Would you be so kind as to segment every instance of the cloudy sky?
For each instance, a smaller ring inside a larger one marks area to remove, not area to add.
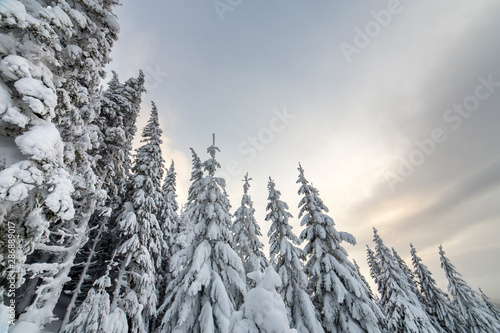
[[[389,1],[277,1],[221,0],[216,2],[185,0],[126,1],[116,12],[121,22],[121,34],[112,54],[114,61],[108,68],[117,71],[123,81],[143,70],[147,77],[148,94],[145,98],[139,127],[147,121],[150,100],[157,102],[164,131],[164,156],[167,161],[174,159],[179,175],[179,202],[185,202],[190,170],[190,146],[204,158],[213,132],[221,151],[218,156],[234,210],[240,204],[242,176],[247,171],[253,179],[250,193],[254,201],[257,217],[264,234],[270,226],[264,221],[268,176],[272,177],[291,208],[295,232],[299,235],[297,167],[300,160],[310,182],[317,187],[339,230],[351,232],[357,239],[358,246],[344,245],[366,275],[365,244],[372,246],[372,227],[376,227],[387,245],[392,246],[410,263],[409,246],[411,241],[443,289],[448,285],[439,264],[438,247],[442,243],[448,256],[473,288],[481,287],[495,302],[500,302],[498,282],[500,275],[500,111],[500,4],[497,0]]]

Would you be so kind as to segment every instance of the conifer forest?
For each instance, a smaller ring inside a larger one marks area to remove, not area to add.
[[[272,174],[259,189],[267,189],[267,206],[257,207],[252,199],[254,184],[251,173],[244,173],[239,197],[229,197],[225,178],[219,174],[225,143],[215,135],[206,138],[206,149],[185,151],[191,158],[189,188],[183,189],[188,198],[179,198],[177,182],[178,163],[162,151],[161,107],[152,102],[144,109],[147,93],[146,75],[137,67],[135,76],[126,79],[106,69],[114,43],[123,37],[115,11],[118,0],[0,0],[0,301],[0,333],[192,333],[338,333],[418,333],[500,333],[500,309],[485,293],[470,286],[453,262],[455,255],[442,246],[436,247],[433,255],[440,260],[442,271],[431,272],[414,245],[408,244],[407,253],[399,253],[383,240],[390,226],[373,228],[373,242],[365,246],[369,274],[363,275],[357,262],[348,253],[357,240],[348,230],[338,230],[334,212],[330,212],[315,184],[320,184],[324,175],[312,174],[297,161],[295,179],[288,179],[296,190],[297,202],[285,202]],[[297,208],[300,225],[292,227],[290,207]],[[449,288],[443,290],[436,281],[436,275],[446,277]],[[136,124],[140,113],[149,115],[143,129]],[[256,217],[255,210],[265,211],[264,221]],[[132,143],[135,137],[141,138],[137,147]],[[264,231],[263,222],[271,227]]]

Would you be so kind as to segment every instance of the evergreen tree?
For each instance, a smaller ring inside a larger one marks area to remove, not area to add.
[[[119,28],[111,10],[116,1],[79,1],[50,3],[32,0],[20,1],[13,0],[0,7],[0,31],[12,48],[2,53],[1,94],[7,102],[0,108],[2,135],[6,137],[6,150],[15,158],[4,161],[0,176],[0,199],[4,218],[16,224],[20,233],[27,233],[18,244],[17,262],[20,269],[16,283],[20,286],[25,271],[28,279],[21,287],[18,311],[23,313],[18,320],[21,327],[31,326],[32,331],[40,331],[52,318],[52,313],[72,266],[76,254],[86,241],[89,220],[101,195],[100,186],[95,167],[97,158],[95,151],[98,145],[98,128],[92,124],[100,105],[100,81],[104,74],[103,68],[109,61],[109,54]]]
[[[286,307],[288,319],[291,327],[295,328],[300,333],[324,332],[316,316],[316,311],[307,292],[307,277],[304,272],[302,262],[304,258],[303,252],[298,246],[300,242],[293,232],[288,220],[293,216],[288,211],[288,205],[284,201],[280,200],[281,192],[275,189],[275,182],[269,177],[268,188],[269,192],[267,208],[267,214],[265,220],[270,222],[271,226],[268,234],[270,245],[270,258],[274,268],[278,274],[282,283],[277,289],[283,300]]]
[[[243,187],[244,191],[241,202],[241,206],[236,211],[234,215],[235,219],[231,229],[233,234],[233,242],[235,250],[239,255],[243,262],[245,272],[249,273],[258,270],[262,272],[265,268],[269,266],[269,262],[262,251],[263,246],[258,237],[262,235],[261,230],[255,219],[254,214],[255,210],[250,196],[248,193],[251,178],[248,178],[248,172],[243,179],[244,183]]]
[[[401,269],[408,282],[409,286],[411,287],[412,291],[419,299],[421,302],[421,295],[418,290],[414,273],[412,271],[408,266],[404,260],[402,259],[394,248],[391,248],[393,256],[396,262]]]
[[[356,244],[353,236],[344,232],[339,232],[335,229],[333,219],[326,214],[328,210],[319,197],[318,190],[308,183],[302,168],[299,164],[299,177],[297,183],[301,184],[298,194],[303,196],[299,204],[300,210],[298,218],[302,217],[301,225],[305,226],[300,237],[302,241],[307,241],[304,250],[308,258],[305,268],[305,272],[309,279],[309,289],[314,304],[319,312],[321,322],[325,331],[330,332],[344,331],[348,332],[357,331],[380,332],[379,324],[383,316],[377,305],[369,298],[353,264],[347,258],[347,251],[341,246],[341,242],[345,241],[351,244]]]
[[[480,287],[479,290],[483,301],[489,310],[491,315],[495,318],[500,321],[500,310],[496,305],[492,303],[491,299],[486,295],[485,295],[481,289]]]
[[[183,210],[180,215],[179,220],[179,230],[180,234],[177,240],[178,246],[181,248],[185,247],[193,241],[192,227],[193,229],[191,214],[192,210],[198,191],[201,187],[200,182],[203,177],[202,163],[201,160],[193,148],[190,148],[192,155],[192,169],[190,181],[191,182],[188,191],[188,198]]]
[[[418,256],[415,248],[410,244],[411,249],[412,261],[415,270],[414,274],[417,278],[421,296],[421,299],[429,316],[436,318],[440,326],[448,332],[467,332],[466,326],[464,326],[457,309],[450,304],[448,297],[438,286],[431,273],[427,267]]]
[[[455,267],[446,256],[442,246],[440,246],[439,251],[441,262],[441,266],[444,270],[449,283],[448,288],[449,292],[453,298],[452,303],[458,310],[465,321],[468,332],[475,333],[483,332],[484,333],[496,332],[500,331],[500,322],[490,314],[487,308],[481,304],[481,302],[476,296],[476,294],[461,276],[463,276],[458,272],[457,272]]]
[[[437,332],[433,326],[423,306],[418,299],[417,295],[414,294],[406,276],[389,250],[385,245],[375,229],[374,230],[374,241],[376,245],[376,251],[380,272],[377,277],[377,281],[381,298],[379,303],[386,315],[386,324],[389,332],[411,332],[416,333]]]
[[[136,119],[140,110],[141,97],[144,91],[144,74],[140,72],[138,78],[131,78],[124,83],[120,83],[117,74],[113,71],[113,76],[108,85],[108,89],[103,92],[100,114],[94,122],[99,126],[100,134],[98,153],[100,157],[97,163],[99,174],[103,175],[102,182],[102,189],[106,192],[106,196],[92,217],[89,224],[89,240],[75,258],[75,265],[72,269],[70,276],[73,280],[65,287],[73,295],[63,320],[61,327],[65,326],[71,316],[74,306],[78,306],[85,297],[94,280],[103,275],[110,259],[110,254],[116,252],[118,241],[116,227],[117,216],[121,206],[126,200],[128,178],[130,177],[132,141],[136,131]]]
[[[116,283],[111,312],[121,301],[129,322],[130,330],[137,333],[148,332],[149,323],[152,317],[156,316],[158,292],[156,288],[157,271],[161,268],[162,251],[165,247],[163,236],[157,218],[162,202],[161,182],[163,174],[163,162],[160,145],[162,143],[157,108],[153,102],[150,118],[142,133],[144,144],[137,149],[133,170],[132,188],[129,202],[120,216],[118,228],[124,241],[119,247],[117,252],[121,259],[120,271]]]
[[[248,274],[249,278],[254,279],[257,285],[249,291],[245,297],[245,301],[239,311],[233,313],[230,324],[230,332],[235,333],[251,333],[255,332],[278,333],[296,333],[296,330],[290,328],[284,302],[275,289],[281,287],[281,282],[279,276],[272,267],[267,267],[263,274],[258,270]],[[214,331],[209,327],[204,327],[209,331]]]
[[[371,300],[375,300],[375,297],[371,288],[365,278],[362,274],[360,270],[360,268],[356,261],[353,258],[353,263],[356,269],[356,273],[357,273],[359,277],[362,281],[366,290],[367,295],[369,296]]]
[[[94,286],[90,289],[84,301],[77,310],[75,317],[69,324],[62,326],[60,332],[65,333],[109,333],[106,329],[108,318],[110,311],[110,300],[106,288],[111,287],[111,281],[109,275],[114,258],[112,258],[110,263],[109,263],[105,274],[94,282]]]
[[[172,258],[170,266],[171,272],[175,274],[166,291],[166,298],[160,310],[165,312],[159,332],[165,333],[176,332],[198,332],[202,331],[217,332],[228,332],[230,316],[235,307],[235,298],[246,292],[246,284],[241,278],[243,267],[242,261],[232,247],[231,218],[229,212],[230,204],[225,193],[225,180],[214,175],[220,166],[215,157],[219,148],[215,146],[215,135],[214,142],[207,150],[211,157],[201,165],[207,174],[192,186],[193,202],[189,209],[188,216],[192,217],[193,229],[193,241],[175,254]]]
[[[172,279],[172,275],[169,270],[169,266],[171,258],[176,252],[180,250],[180,246],[179,237],[182,237],[180,229],[180,219],[177,213],[178,207],[176,196],[176,174],[173,160],[170,167],[167,171],[167,175],[162,188],[162,193],[164,200],[162,208],[159,215],[160,227],[163,233],[165,248],[162,249],[162,263],[161,268],[158,272],[158,283],[157,287],[160,300],[164,299],[166,287]],[[155,327],[159,326],[163,313],[158,313],[158,316],[155,322]]]
[[[174,161],[172,161],[162,188],[163,201],[163,205],[159,215],[160,225],[166,245],[162,254],[163,258],[162,271],[168,272],[168,259],[179,250],[177,239],[180,233],[179,218],[177,211],[179,207],[176,198],[176,173],[174,163]]]
[[[378,277],[380,276],[381,272],[380,267],[375,254],[371,248],[367,245],[366,244],[367,258],[367,262],[369,267],[370,275],[374,281],[378,286],[379,290],[380,288]]]

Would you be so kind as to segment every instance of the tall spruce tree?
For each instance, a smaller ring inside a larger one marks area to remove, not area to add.
[[[111,311],[119,305],[123,307],[128,319],[130,330],[139,333],[148,332],[151,319],[156,316],[158,297],[158,292],[156,288],[157,271],[161,268],[162,250],[166,247],[157,217],[163,201],[161,186],[161,182],[163,174],[163,160],[160,146],[162,142],[161,137],[162,132],[159,124],[158,111],[154,103],[152,104],[151,116],[143,131],[143,145],[137,149],[134,165],[132,169],[133,174],[130,197],[130,201],[125,207],[119,219],[118,226],[123,242],[119,247],[117,253],[121,260],[119,275],[116,282]]]
[[[412,271],[401,257],[394,248],[391,248],[393,256],[396,262],[401,269],[408,282],[408,283],[411,288],[413,293],[421,300],[421,295],[418,290],[414,273]]]
[[[422,259],[418,256],[415,248],[410,244],[411,249],[412,261],[415,270],[414,271],[420,291],[421,296],[421,301],[425,306],[425,308],[429,316],[436,318],[440,326],[447,332],[468,332],[462,321],[456,308],[450,304],[448,297],[438,286],[431,273],[425,264],[422,263]]]
[[[193,241],[193,228],[191,215],[193,206],[198,192],[201,187],[200,182],[203,177],[202,163],[201,160],[193,148],[190,148],[192,155],[192,168],[190,182],[191,182],[188,191],[188,196],[187,201],[184,206],[179,218],[179,229],[180,233],[178,239],[177,237],[177,242],[180,248],[185,247]]]
[[[205,177],[199,179],[196,185],[192,185],[193,201],[188,213],[192,220],[193,228],[193,241],[174,255],[170,265],[171,272],[176,272],[166,291],[166,298],[160,309],[165,311],[159,331],[163,333],[178,332],[199,332],[207,330],[211,332],[228,332],[229,322],[231,314],[235,308],[235,298],[239,297],[246,292],[246,284],[241,278],[243,267],[242,261],[232,247],[231,218],[229,212],[230,204],[225,192],[225,180],[214,175],[221,166],[215,158],[216,152],[220,150],[215,145],[215,135],[214,142],[207,150],[211,157],[201,165],[206,173]]]
[[[359,266],[355,260],[353,258],[353,263],[356,269],[356,272],[362,281],[367,293],[371,300],[375,300],[375,297],[372,290],[363,274],[362,274]]]
[[[306,226],[299,237],[303,241],[307,241],[304,250],[308,258],[305,268],[305,272],[309,279],[309,289],[314,304],[319,312],[320,320],[326,332],[347,331],[345,332],[356,331],[381,332],[379,326],[383,316],[378,306],[369,298],[353,264],[347,258],[347,251],[340,245],[344,241],[355,245],[355,238],[348,233],[339,232],[335,229],[333,219],[326,214],[328,210],[319,197],[318,190],[308,183],[304,175],[304,171],[299,163],[299,177],[297,181],[300,185],[299,194],[302,198],[299,204],[300,210],[298,218],[302,217],[301,225]]]
[[[437,332],[417,296],[413,291],[405,274],[395,259],[374,228],[374,238],[377,260],[380,271],[376,277],[381,298],[379,303],[386,315],[386,323],[388,332],[417,333],[415,332],[424,333],[428,332],[433,333]]]
[[[163,201],[163,205],[159,213],[159,217],[160,227],[162,231],[165,244],[165,246],[162,250],[162,261],[161,268],[158,272],[157,286],[159,298],[159,300],[163,300],[165,296],[165,291],[168,284],[172,279],[172,275],[169,269],[171,258],[174,254],[180,250],[181,246],[179,239],[182,235],[180,228],[180,219],[177,212],[179,207],[176,198],[176,174],[173,160],[170,167],[167,171],[167,175],[162,188]],[[157,328],[161,323],[161,319],[164,313],[159,313],[153,325]]]
[[[179,250],[179,245],[177,242],[180,232],[179,219],[178,211],[179,207],[176,198],[176,173],[174,163],[172,160],[170,167],[167,171],[167,175],[162,188],[163,204],[159,214],[160,225],[166,245],[167,246],[163,249],[162,258],[162,271],[167,273],[169,270],[168,268],[169,258]]]
[[[367,245],[366,244],[367,257],[367,261],[369,268],[370,275],[376,284],[378,285],[378,278],[381,272],[380,267],[375,254],[373,250]]]
[[[476,294],[463,278],[461,274],[457,272],[455,267],[445,255],[442,245],[439,248],[440,259],[441,261],[441,266],[444,270],[449,283],[448,288],[449,292],[453,298],[452,303],[459,311],[462,318],[466,321],[466,325],[468,332],[475,333],[483,332],[484,333],[500,332],[500,322],[490,314],[488,310],[476,296]]]
[[[52,319],[52,314],[77,252],[86,241],[88,223],[100,194],[100,186],[95,167],[95,150],[98,145],[98,127],[91,125],[100,106],[100,80],[104,74],[103,68],[109,61],[109,54],[119,28],[111,10],[116,1],[79,1],[50,3],[33,0],[20,1],[12,0],[2,4],[0,11],[0,31],[4,45],[11,45],[2,51],[1,67],[2,86],[0,94],[5,97],[6,103],[0,108],[2,133],[10,158],[2,162],[0,192],[2,217],[15,224],[21,234],[16,261],[18,265],[17,285],[21,285],[25,271],[28,279],[21,287],[17,310],[24,313],[19,318],[19,326],[38,332]]]
[[[113,72],[112,78],[108,84],[108,89],[103,92],[101,107],[99,115],[95,121],[100,130],[100,144],[98,148],[99,159],[97,163],[97,169],[102,176],[102,190],[106,191],[106,195],[90,221],[89,226],[89,240],[75,258],[75,265],[72,269],[70,276],[73,280],[64,288],[73,295],[64,317],[61,327],[65,326],[71,317],[73,308],[81,303],[85,298],[94,281],[105,273],[111,254],[114,253],[119,243],[116,230],[116,224],[118,213],[122,204],[127,201],[127,184],[130,176],[132,143],[133,138],[136,132],[136,119],[140,110],[141,97],[144,92],[144,75],[141,71],[137,78],[130,78],[124,83],[120,82],[117,74]]]
[[[287,310],[287,315],[291,327],[296,329],[300,333],[304,333],[323,332],[321,324],[318,320],[316,314],[316,310],[307,292],[307,277],[304,272],[302,261],[304,257],[303,251],[298,246],[300,242],[293,232],[288,220],[293,216],[289,213],[288,205],[284,201],[280,200],[281,192],[275,188],[275,182],[269,177],[268,188],[269,192],[267,208],[266,206],[267,214],[265,220],[272,223],[268,233],[270,245],[270,259],[274,268],[278,274],[282,283],[277,289],[283,300]]]
[[[491,315],[495,318],[500,321],[500,310],[491,300],[487,295],[486,296],[480,287],[479,289],[480,293],[483,301],[489,310]]]
[[[258,237],[262,235],[261,230],[254,216],[255,210],[253,207],[253,203],[248,192],[250,185],[249,181],[252,180],[247,173],[243,180],[243,189],[244,191],[241,202],[241,206],[237,209],[234,215],[234,222],[231,229],[233,236],[233,243],[236,251],[242,260],[246,274],[258,270],[262,272],[270,265],[262,250],[264,246],[261,242]]]

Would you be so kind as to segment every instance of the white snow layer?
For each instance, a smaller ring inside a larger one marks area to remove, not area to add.
[[[64,148],[62,140],[56,127],[52,123],[46,122],[40,122],[39,124],[34,126],[28,131],[15,139],[16,143],[23,154],[29,156],[31,159],[42,162],[50,162],[60,166],[63,162],[63,150]]]
[[[296,330],[290,328],[287,316],[287,310],[281,297],[277,292],[275,288],[281,286],[281,281],[279,276],[272,267],[268,267],[263,274],[257,271],[248,274],[247,276],[257,282],[257,286],[249,291],[245,297],[245,301],[240,310],[234,313],[231,318],[230,331],[234,333],[256,333],[260,332],[273,333],[296,333]]]

